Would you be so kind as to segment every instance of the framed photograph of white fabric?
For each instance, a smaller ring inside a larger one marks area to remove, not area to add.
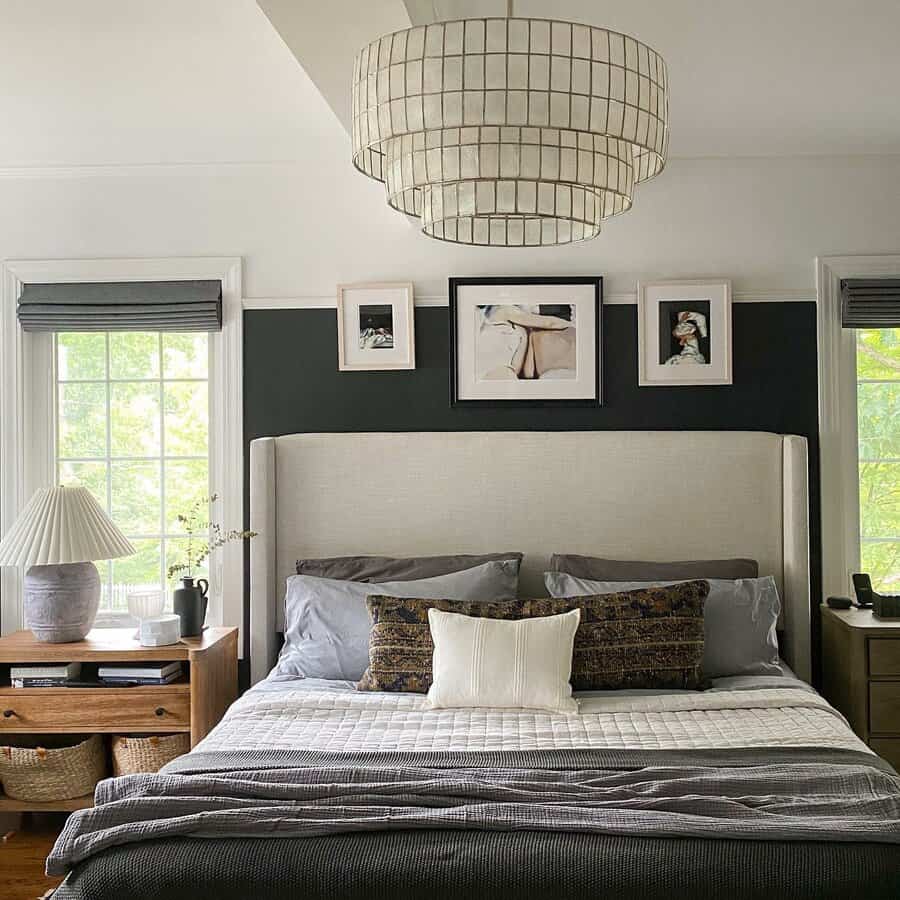
[[[638,289],[638,380],[639,386],[680,386],[723,385],[732,384],[732,333],[731,282],[726,280],[684,281],[641,283]]]
[[[602,279],[598,277],[503,277],[495,278],[453,278],[449,279],[451,406],[473,403],[594,406],[601,404],[601,337]]]
[[[370,371],[409,370],[415,368],[414,299],[412,282],[396,283],[362,283],[337,285],[338,358],[340,371]]]

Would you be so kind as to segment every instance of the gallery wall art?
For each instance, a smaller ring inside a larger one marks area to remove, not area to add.
[[[451,278],[449,283],[451,404],[456,405],[471,403],[517,403],[599,405],[601,401],[602,279],[598,277],[551,278],[510,278]]]
[[[726,385],[732,383],[732,333],[731,284],[728,280],[712,281],[701,280],[688,282],[657,282],[640,284],[638,294],[638,382],[640,386],[677,386]]]
[[[412,283],[361,283],[339,285],[337,293],[338,352],[339,371],[407,370],[415,368],[414,296]]]

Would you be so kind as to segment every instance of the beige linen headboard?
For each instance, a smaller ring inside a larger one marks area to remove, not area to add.
[[[552,552],[575,553],[636,560],[710,559],[740,556],[758,559],[761,573],[775,575],[783,601],[783,656],[801,678],[810,679],[810,611],[807,444],[805,438],[757,432],[456,432],[301,434],[257,439],[250,444],[250,525],[260,536],[251,542],[250,613],[251,681],[263,679],[276,659],[286,577],[293,574],[296,558],[358,554],[417,555],[517,550],[525,553],[520,582],[521,595],[545,595],[542,578]]]

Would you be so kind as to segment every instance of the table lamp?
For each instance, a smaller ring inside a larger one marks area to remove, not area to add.
[[[73,642],[83,639],[92,627],[99,605],[101,584],[98,571],[93,561],[117,558],[134,554],[135,549],[119,530],[86,488],[61,486],[38,490],[25,507],[10,530],[0,542],[0,565],[29,567],[25,576],[24,609],[25,623],[38,640],[53,643]]]

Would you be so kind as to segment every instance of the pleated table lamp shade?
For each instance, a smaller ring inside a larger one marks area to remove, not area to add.
[[[93,623],[99,603],[100,581],[93,561],[117,558],[134,554],[135,550],[86,488],[61,486],[37,491],[0,543],[0,566],[28,566],[25,585],[25,621],[39,639],[54,642],[78,640],[85,636]]]

